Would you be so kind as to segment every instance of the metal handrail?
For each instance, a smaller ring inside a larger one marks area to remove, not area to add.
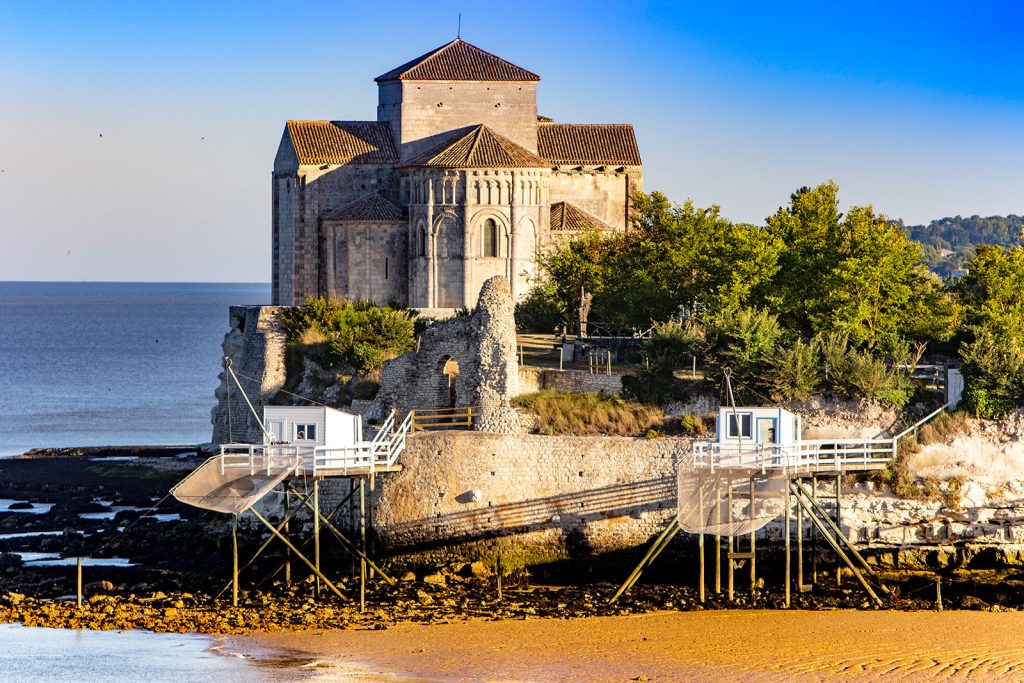
[[[786,444],[755,445],[703,442],[693,444],[693,466],[710,468],[737,467],[767,470],[814,470],[833,469],[838,471],[846,466],[887,464],[896,454],[896,439],[888,439],[827,439],[803,441]]]

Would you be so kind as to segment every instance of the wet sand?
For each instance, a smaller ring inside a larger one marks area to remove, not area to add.
[[[425,626],[405,624],[382,631],[330,631],[231,637],[230,647],[250,652],[287,651],[295,666],[319,670],[327,679],[370,681],[657,681],[764,681],[881,680],[887,681],[1024,680],[1024,612],[924,612],[723,610],[700,612],[667,612],[621,617],[595,617],[572,620],[480,621]]]

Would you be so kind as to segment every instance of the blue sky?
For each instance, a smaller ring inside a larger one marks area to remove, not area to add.
[[[541,75],[539,111],[562,122],[633,122],[645,164],[645,188],[702,205],[717,204],[733,220],[760,222],[800,186],[835,179],[844,205],[871,203],[880,211],[914,224],[947,215],[1024,213],[1024,4],[1012,2],[659,3],[618,1],[610,2],[481,3],[423,2],[72,3],[0,2],[0,279],[265,281],[270,273],[270,170],[284,121],[289,118],[373,119],[377,100],[373,77],[454,37],[458,12],[463,11],[462,37]]]

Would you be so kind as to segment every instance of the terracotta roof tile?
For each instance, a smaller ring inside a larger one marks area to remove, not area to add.
[[[404,220],[404,213],[401,208],[377,193],[373,193],[360,198],[328,213],[324,214],[323,218],[327,220],[340,221],[369,221],[396,222]]]
[[[615,229],[599,219],[571,204],[563,201],[551,205],[550,214],[550,230],[557,232],[575,232],[584,230],[588,228],[594,228],[604,231],[611,231]]]
[[[392,70],[375,78],[377,82],[396,80],[509,81],[540,81],[539,76],[460,39],[456,39]]]
[[[309,120],[287,121],[287,129],[301,165],[344,164],[397,164],[398,158],[388,124],[377,122]]]
[[[409,160],[403,165],[448,168],[542,168],[550,165],[547,161],[481,124],[473,127],[460,129],[454,132],[439,144]]]
[[[628,124],[571,124],[541,123],[538,127],[538,154],[553,164],[583,164],[587,165],[606,164],[641,165],[641,160],[632,125]]]

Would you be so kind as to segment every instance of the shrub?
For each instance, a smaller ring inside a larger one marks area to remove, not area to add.
[[[707,362],[710,380],[716,383],[720,381],[725,368],[730,368],[734,377],[742,383],[757,390],[768,390],[765,381],[771,369],[771,361],[783,337],[783,331],[776,317],[767,311],[753,308],[737,308],[723,311],[712,318],[706,328]]]
[[[1006,335],[999,335],[984,326],[975,329],[975,342],[963,344],[961,349],[962,369],[965,380],[965,386],[962,398],[966,407],[979,417],[986,418],[1003,417],[1024,401],[1024,346],[1018,340]]]
[[[563,326],[562,314],[559,305],[551,298],[545,295],[540,287],[534,287],[525,299],[516,304],[515,313],[516,328],[519,332],[528,333],[539,333],[548,334]]]
[[[771,370],[766,380],[772,392],[772,397],[777,400],[803,400],[809,397],[822,386],[824,378],[822,356],[819,347],[815,344],[798,340],[787,348],[780,348],[771,362]]]
[[[683,360],[693,356],[700,356],[704,354],[706,344],[705,331],[701,326],[690,320],[685,321],[671,320],[654,326],[651,337],[644,345],[644,352],[648,359],[652,370],[662,374],[671,374],[673,370],[684,364]]]
[[[664,413],[658,408],[599,393],[573,393],[545,390],[537,393],[524,395],[513,399],[513,404],[536,416],[536,429],[541,433],[552,435],[600,435],[645,436],[652,432],[661,432],[665,422]]]
[[[407,309],[378,306],[367,300],[352,302],[310,296],[302,306],[281,310],[281,319],[288,336],[290,356],[293,362],[296,355],[309,357],[328,370],[348,366],[360,374],[381,368],[385,360],[414,349],[414,312]]]
[[[969,428],[969,420],[968,413],[964,411],[943,412],[921,427],[918,433],[917,442],[923,445],[935,443],[948,443],[956,437],[966,433]]]
[[[362,400],[372,400],[376,395],[379,389],[380,385],[378,382],[370,381],[362,381],[355,383],[352,389],[352,395],[353,399]]]
[[[663,374],[651,369],[652,370],[641,371],[634,375],[623,375],[622,380],[623,388],[622,392],[625,397],[642,403],[653,405],[662,405],[672,397],[674,380],[672,376]]]

